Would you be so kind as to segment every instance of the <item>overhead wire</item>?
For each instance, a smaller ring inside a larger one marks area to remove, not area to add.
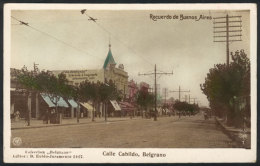
[[[54,39],[59,42],[65,45],[78,51],[79,52],[89,55],[98,59],[101,61],[102,61],[104,60],[100,58],[91,54],[76,47],[64,41],[57,38],[46,32],[40,30],[30,25],[28,24],[30,23],[26,23],[20,20],[13,16],[10,17],[14,19],[19,22],[20,22],[20,25],[24,25],[31,28],[32,29],[51,38]]]
[[[129,47],[122,41],[112,33],[99,23],[98,23],[95,21],[92,21],[97,24],[95,25],[98,25],[101,29],[105,31],[111,36],[118,41],[128,49],[134,53],[138,57],[147,63],[151,65],[154,65],[152,64],[147,60],[141,56],[137,55],[136,51]],[[84,14],[88,16],[89,18],[93,18],[85,12]]]
[[[111,36],[115,39],[125,47],[133,53],[138,57],[147,63],[151,65],[155,65],[151,63],[147,60],[147,59],[141,56],[137,55],[137,52],[131,48],[127,45],[120,39],[112,33],[99,23],[94,21],[93,22],[97,24],[96,25]],[[50,34],[42,31],[30,25],[33,23],[29,23],[31,24],[27,26],[35,30],[52,38],[72,48],[85,54],[87,54],[91,56],[93,56],[93,55],[90,54],[70,44],[66,42],[61,40]],[[18,19],[12,16],[11,16],[12,18],[21,23],[22,22]],[[81,20],[68,20],[71,21],[83,21],[83,19]],[[85,12],[86,15],[90,18],[91,16],[89,15]],[[68,22],[65,20],[63,21],[61,22]],[[101,60],[99,57],[98,57],[95,56],[93,57],[99,58]],[[22,24],[16,24],[19,25],[24,25]]]

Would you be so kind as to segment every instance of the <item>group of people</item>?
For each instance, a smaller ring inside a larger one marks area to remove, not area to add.
[[[19,110],[17,110],[11,114],[11,119],[15,121],[16,122],[20,121],[21,117],[21,114]],[[26,120],[25,121],[25,126],[29,126],[29,122],[30,124],[29,119],[29,114],[26,114],[22,116],[22,119]]]
[[[18,109],[17,111],[12,114],[11,117],[13,119],[16,121],[19,121],[20,117],[20,113]]]
[[[54,109],[50,110],[46,110],[46,111],[43,117],[43,123],[48,124],[50,121],[50,124],[58,123],[58,119],[57,116],[58,116]]]

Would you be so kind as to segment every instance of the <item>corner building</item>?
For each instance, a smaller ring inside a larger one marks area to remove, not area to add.
[[[111,45],[109,43],[109,50],[107,56],[103,65],[102,69],[90,70],[56,70],[52,71],[54,75],[58,76],[58,74],[63,73],[65,74],[70,84],[78,86],[83,81],[87,80],[91,82],[108,82],[111,80],[116,84],[117,90],[121,92],[124,96],[123,95],[124,98],[128,97],[128,74],[124,69],[124,64],[119,64],[116,68],[116,63],[113,57],[111,49]]]

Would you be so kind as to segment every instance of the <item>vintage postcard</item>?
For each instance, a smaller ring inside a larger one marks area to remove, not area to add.
[[[4,162],[9,163],[191,163],[256,162],[256,97],[256,24],[256,4],[57,4],[9,4],[4,5]]]

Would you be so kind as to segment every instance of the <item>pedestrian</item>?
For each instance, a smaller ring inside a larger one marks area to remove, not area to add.
[[[18,109],[14,114],[15,121],[19,121],[20,117],[20,113]]]
[[[49,117],[49,113],[48,108],[45,113],[43,118],[43,122],[44,124],[48,124]]]
[[[29,126],[30,125],[29,116],[30,116],[28,112],[27,112],[25,116],[25,126]]]
[[[206,112],[204,112],[204,119],[207,120],[208,118],[208,116]]]
[[[53,109],[51,110],[50,119],[50,124],[54,124],[55,122],[55,110]]]

